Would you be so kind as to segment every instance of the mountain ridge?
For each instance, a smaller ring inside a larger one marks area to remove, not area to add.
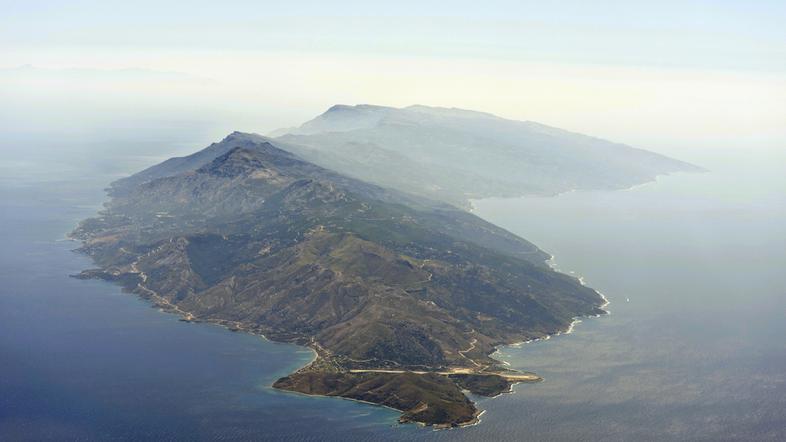
[[[660,154],[530,121],[511,120],[488,113],[455,108],[444,108],[416,105],[400,108],[370,105],[338,105],[297,127],[272,132],[274,139],[308,160],[339,172],[384,186],[420,194],[468,209],[470,199],[532,195],[553,195],[572,190],[609,190],[622,189],[653,180],[656,176],[678,172],[700,172],[701,168]]]

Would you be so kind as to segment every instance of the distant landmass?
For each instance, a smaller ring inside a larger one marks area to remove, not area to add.
[[[344,174],[381,185],[449,202],[460,207],[468,207],[468,200],[489,197],[513,197],[531,194],[552,195],[571,190],[605,190],[622,189],[653,180],[656,176],[670,173],[701,171],[699,167],[658,154],[529,121],[515,121],[476,111],[416,105],[404,108],[363,105],[352,106],[335,105],[322,114],[298,127],[278,130],[270,134],[278,143],[307,160]]]
[[[497,346],[525,341],[565,331],[577,316],[599,315],[606,300],[574,278],[554,271],[545,263],[550,256],[529,242],[444,201],[506,192],[523,180],[530,169],[517,170],[513,164],[497,177],[495,184],[470,193],[471,182],[451,190],[449,182],[440,180],[470,175],[463,165],[478,161],[476,182],[484,181],[496,163],[518,156],[514,143],[506,148],[501,140],[514,138],[503,127],[520,127],[536,138],[532,123],[511,122],[484,114],[416,107],[398,111],[387,107],[335,107],[320,118],[277,140],[237,132],[190,156],[172,159],[112,184],[110,201],[98,216],[82,221],[71,235],[84,242],[80,250],[91,256],[99,268],[84,271],[78,276],[115,281],[184,320],[219,323],[232,329],[308,346],[316,352],[315,361],[275,383],[275,388],[378,403],[402,411],[401,420],[440,426],[472,424],[480,414],[464,389],[488,397],[510,390],[511,383],[540,380],[535,374],[509,371],[490,356]],[[377,153],[395,152],[400,162],[389,164],[387,172],[406,169],[407,160],[421,167],[411,173],[423,183],[441,186],[418,196],[401,190],[416,190],[391,174],[374,182],[393,180],[392,189],[357,179],[360,166],[381,170],[386,160],[377,161]],[[601,180],[602,171],[587,172],[575,182],[628,184],[655,170],[642,166],[622,179],[622,162],[606,158],[618,167]],[[367,133],[367,156],[355,156],[355,162],[346,167],[324,168],[325,163],[353,157],[350,133]],[[553,145],[565,146],[544,128],[542,139],[557,143],[526,154],[516,164],[531,168],[532,157],[546,157]],[[497,141],[484,145],[478,136],[461,137],[456,121],[466,121],[465,134],[479,133],[484,127],[499,127]],[[425,132],[445,128],[428,149],[424,137],[418,145],[401,147]],[[628,148],[639,156],[677,169],[683,163]],[[433,176],[424,171],[446,156]],[[400,131],[395,143],[382,142]],[[305,157],[322,157],[321,166]]]

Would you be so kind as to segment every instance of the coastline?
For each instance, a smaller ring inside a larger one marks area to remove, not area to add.
[[[305,393],[295,390],[288,390],[280,389],[271,385],[267,388],[286,394],[294,394],[306,397],[316,398],[339,399],[355,402],[366,405],[376,406],[394,411],[400,415],[407,412],[407,410],[403,410],[382,404],[344,396],[319,394],[315,393]],[[439,424],[428,424],[423,422],[411,420],[402,420],[401,415],[397,421],[398,424],[406,424],[410,423],[415,424],[422,428],[431,427],[436,431],[463,428],[480,424],[480,417],[487,411],[478,409],[476,415],[469,421],[455,425]],[[300,369],[309,366],[307,365]]]
[[[579,281],[582,286],[588,287],[585,281],[584,276],[577,275],[572,271],[568,271],[566,272],[560,269],[557,265],[555,255],[549,254],[550,258],[546,262],[549,267],[553,270],[560,273],[565,274],[574,278]],[[611,304],[609,299],[601,292],[595,288],[589,287],[602,298],[604,302],[599,308],[605,311],[606,316],[612,313],[605,308]],[[587,317],[597,317],[601,316],[600,314],[592,316],[584,316]],[[572,325],[570,329],[572,332]],[[573,318],[578,319],[579,317]]]
[[[272,340],[258,330],[250,328],[243,323],[219,319],[201,318],[174,305],[154,291],[143,284],[147,279],[147,275],[136,267],[136,261],[130,265],[131,273],[137,275],[139,279],[135,287],[125,287],[128,291],[147,301],[161,312],[178,314],[179,320],[185,322],[202,323],[221,326],[232,332],[242,332],[255,336],[259,336],[263,339],[272,342],[290,343],[307,348],[312,352],[312,359],[296,369],[292,373],[302,372],[320,359],[319,350],[308,344],[285,341]],[[476,413],[472,419],[464,422],[451,424],[435,424],[399,418],[399,424],[414,423],[424,427],[430,426],[437,430],[468,427],[480,424],[480,417],[486,410],[477,409]],[[581,321],[577,316],[565,329],[537,338],[520,343],[504,344],[496,347],[488,356],[492,358],[506,346],[517,348],[523,344],[543,340],[548,340],[552,336],[572,333],[575,327]],[[294,390],[281,389],[274,387],[275,382],[266,387],[288,393],[297,393],[302,395],[350,400],[364,404],[380,406],[403,414],[409,411],[395,408],[378,403],[344,396],[304,393]],[[520,383],[531,383],[543,381],[541,377],[533,373],[510,369],[514,372],[534,375],[534,380],[508,378],[508,389],[487,397],[491,399],[502,395],[515,393],[513,386]],[[559,271],[554,263],[554,256],[549,254],[549,259],[545,261],[555,271]],[[607,306],[609,302],[604,295],[595,290],[604,301],[603,307]],[[510,367],[509,363],[500,359],[496,359],[502,365]],[[77,238],[67,236],[68,240],[83,242]],[[583,278],[579,277],[578,281],[584,286]],[[74,252],[80,252],[77,248]],[[473,405],[477,402],[472,401]]]
[[[134,262],[132,268],[141,280],[135,287],[131,288],[126,287],[127,292],[134,294],[141,299],[149,302],[151,307],[156,308],[160,313],[174,314],[179,317],[179,321],[188,323],[213,325],[222,327],[232,332],[242,332],[254,336],[258,336],[267,341],[272,342],[287,343],[306,348],[312,352],[312,359],[290,373],[300,372],[313,364],[319,359],[319,352],[312,346],[285,341],[271,340],[262,333],[250,329],[239,322],[217,319],[201,318],[172,304],[157,293],[142,284],[148,278],[144,273],[136,269]],[[363,400],[344,396],[304,393],[294,390],[285,390],[274,387],[275,381],[265,387],[288,394],[295,393],[303,396],[320,397],[335,399],[342,399],[385,408],[392,410],[402,415],[408,411],[395,408],[378,403]],[[398,424],[414,423],[422,427],[431,426],[435,431],[476,425],[480,423],[480,417],[486,410],[478,410],[471,420],[453,425],[445,424],[431,424],[419,421],[398,419]],[[83,242],[79,239],[67,236],[66,240]],[[77,248],[72,252],[81,253]],[[70,275],[74,278],[79,275]]]
[[[510,363],[499,358],[499,356],[503,356],[502,349],[509,347],[514,349],[518,349],[527,344],[540,341],[545,341],[557,336],[572,334],[578,324],[582,323],[584,318],[597,318],[611,314],[610,310],[606,309],[612,303],[603,293],[596,289],[592,288],[595,293],[599,295],[604,302],[599,308],[606,313],[601,314],[581,316],[574,317],[572,321],[565,330],[560,330],[555,333],[545,335],[545,336],[524,341],[499,346],[488,356],[500,361],[503,364],[510,367]],[[557,267],[555,256],[549,253],[550,258],[546,262],[552,270],[569,276],[577,280],[583,286],[587,287],[583,276],[577,276],[571,271],[566,273]],[[519,382],[511,384],[510,393],[514,393],[512,386]]]
[[[99,272],[91,274],[82,274],[82,277],[101,277],[106,280],[120,282],[127,290],[148,301],[161,312],[176,313],[183,322],[207,323],[221,326],[233,332],[241,331],[271,341],[262,331],[259,327],[253,324],[245,324],[241,322],[212,318],[203,318],[176,305],[146,286],[148,275],[137,267],[138,259],[128,265],[126,272],[137,277],[124,285],[118,278],[115,271],[107,272],[104,268]],[[399,423],[417,423],[423,426],[431,426],[436,430],[452,428],[460,428],[477,425],[481,422],[480,417],[485,411],[476,408],[472,418],[463,422],[453,422],[449,424],[418,421],[399,417]],[[405,414],[412,410],[395,408],[375,402],[337,395],[305,393],[294,390],[275,387],[275,382],[268,387],[287,393],[295,392],[302,395],[345,399],[367,404],[381,406]],[[281,340],[273,339],[272,341],[289,343],[308,348],[312,351],[312,359],[289,375],[300,372],[320,361],[320,349],[312,344],[302,341]],[[486,397],[492,398],[497,397],[505,393],[514,393],[513,385],[524,382],[528,383],[541,381],[543,379],[533,373],[534,379],[517,379],[513,376],[505,379],[508,383],[506,391],[501,389],[497,392]],[[555,335],[572,333],[576,325],[581,321],[576,316],[566,327],[553,333],[527,341],[546,340]],[[523,343],[513,343],[495,346],[491,352],[486,355],[492,358],[507,345],[515,347]],[[552,270],[559,271],[554,262],[554,256],[549,254],[549,259],[545,261]],[[80,242],[84,245],[85,240],[68,234],[66,239]],[[610,303],[604,296],[595,290],[603,300],[602,308]],[[509,363],[497,359],[500,367],[504,365],[510,367]],[[585,285],[582,278],[577,278],[580,284]],[[518,370],[503,369],[510,372],[518,372]],[[495,372],[488,372],[492,374],[499,374]],[[475,401],[469,400],[474,405]]]
[[[533,198],[553,198],[577,192],[623,192],[634,191],[647,186],[657,183],[661,178],[672,176],[679,174],[705,173],[710,171],[697,165],[695,170],[682,170],[660,173],[645,181],[625,187],[599,188],[591,188],[583,189],[575,188],[556,192],[528,193],[512,196],[489,196],[478,198],[466,198],[466,204],[470,213],[477,215],[476,210],[475,201],[481,201],[487,199],[510,199]]]

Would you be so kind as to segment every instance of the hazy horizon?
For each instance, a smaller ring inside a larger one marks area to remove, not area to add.
[[[0,149],[12,153],[19,149],[7,140],[26,140],[42,131],[77,139],[111,131],[132,130],[137,121],[147,126],[168,125],[205,133],[199,140],[214,140],[234,130],[263,133],[304,122],[335,104],[367,103],[400,107],[415,104],[473,109],[512,119],[530,120],[690,160],[692,150],[744,149],[765,153],[781,150],[786,142],[786,32],[780,24],[786,17],[786,7],[778,2],[641,2],[564,3],[560,7],[524,2],[493,2],[482,6],[460,1],[448,10],[432,2],[403,3],[382,8],[352,1],[325,5],[307,0],[283,5],[267,2],[194,3],[187,9],[147,2],[124,3],[83,1],[4,4],[4,25],[0,31],[0,130],[6,138]]]

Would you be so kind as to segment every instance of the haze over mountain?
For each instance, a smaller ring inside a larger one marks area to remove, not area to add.
[[[509,120],[486,113],[467,110],[416,105],[400,108],[366,105],[335,105],[322,114],[298,127],[274,131],[271,136],[308,160],[339,172],[382,185],[428,196],[465,207],[469,199],[488,197],[510,197],[531,194],[551,195],[571,190],[621,189],[653,180],[658,175],[679,172],[694,172],[702,169],[690,164],[651,152],[551,127],[534,122]]]
[[[554,271],[544,263],[549,256],[530,243],[471,214],[448,205],[369,184],[314,165],[256,135],[236,133],[188,157],[171,159],[112,185],[112,200],[98,217],[83,221],[73,234],[100,267],[80,275],[116,281],[163,308],[182,315],[186,320],[204,320],[313,348],[318,357],[311,365],[277,382],[275,387],[312,394],[334,395],[380,403],[403,411],[402,420],[449,426],[475,422],[479,412],[461,389],[492,396],[508,390],[513,382],[538,380],[536,375],[510,372],[489,356],[497,346],[537,338],[566,330],[576,316],[603,314],[604,298],[572,277]]]

